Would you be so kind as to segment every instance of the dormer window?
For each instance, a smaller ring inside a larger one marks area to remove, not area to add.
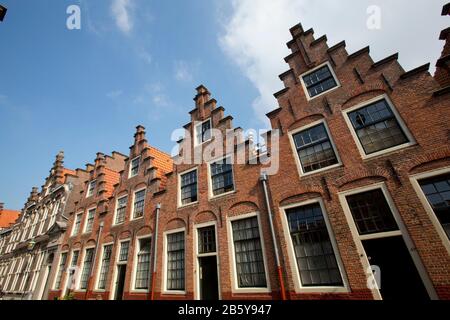
[[[129,178],[133,177],[138,175],[140,164],[140,157],[137,157],[131,161],[130,168]]]
[[[211,132],[212,125],[211,123],[211,119],[209,119],[195,126],[196,145],[200,145],[212,139]]]
[[[87,194],[87,197],[90,197],[94,195],[94,191],[96,186],[96,182],[98,181],[94,180],[89,183]]]

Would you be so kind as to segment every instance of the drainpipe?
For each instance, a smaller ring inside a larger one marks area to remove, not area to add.
[[[262,173],[260,179],[262,183],[264,191],[264,195],[267,209],[268,213],[271,232],[273,242],[276,261],[278,275],[282,300],[287,300],[286,295],[284,283],[282,274],[282,270],[278,248],[278,243],[276,238],[274,226],[273,221],[273,216],[269,200],[267,184],[268,180],[268,177],[266,173]]]
[[[157,253],[158,235],[159,215],[161,207],[161,204],[157,204],[156,208],[155,219],[155,226],[153,240],[153,270],[151,282],[151,300],[154,300],[154,292],[156,280],[157,262]]]
[[[96,263],[96,259],[99,245],[100,238],[104,225],[104,221],[100,221],[98,232],[96,246],[94,252],[93,258],[88,281],[85,296],[85,300],[87,300],[89,290],[93,276],[94,271]]]

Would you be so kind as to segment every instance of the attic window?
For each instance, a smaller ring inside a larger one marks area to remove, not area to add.
[[[88,188],[87,197],[89,197],[93,196],[96,185],[97,180],[94,180],[90,182]]]
[[[197,125],[196,124],[195,131],[196,141],[196,145],[200,145],[210,140],[211,140],[211,129],[212,125],[211,123],[211,119],[209,119]]]
[[[330,65],[327,63],[318,67],[311,72],[301,77],[302,82],[308,94],[309,100],[315,97],[323,94],[339,86],[338,82]]]
[[[140,157],[138,157],[134,159],[131,161],[130,169],[130,173],[129,176],[130,178],[138,175],[140,163]]]

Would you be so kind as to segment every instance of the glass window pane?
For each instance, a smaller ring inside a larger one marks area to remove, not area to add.
[[[167,282],[167,290],[179,290],[183,291],[185,288],[185,281],[184,250],[185,252],[184,231],[179,233],[171,234],[167,235],[167,276],[166,274]]]
[[[267,286],[261,242],[259,233],[259,229],[257,217],[245,219],[232,222],[233,236],[235,252],[236,268],[239,288],[264,288]]]

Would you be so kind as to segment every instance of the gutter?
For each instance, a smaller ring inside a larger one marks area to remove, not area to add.
[[[153,271],[151,279],[151,294],[150,298],[151,300],[155,300],[155,298],[154,291],[156,282],[157,262],[157,253],[158,235],[159,215],[161,209],[161,205],[160,203],[156,205],[155,222],[155,226],[153,239]]]
[[[271,232],[273,242],[276,261],[278,277],[280,288],[282,300],[287,300],[286,295],[282,272],[282,268],[281,265],[277,239],[275,234],[275,230],[273,222],[273,215],[270,204],[267,185],[268,180],[268,176],[266,173],[262,173],[260,179],[262,183],[264,191],[264,196],[268,213]]]

